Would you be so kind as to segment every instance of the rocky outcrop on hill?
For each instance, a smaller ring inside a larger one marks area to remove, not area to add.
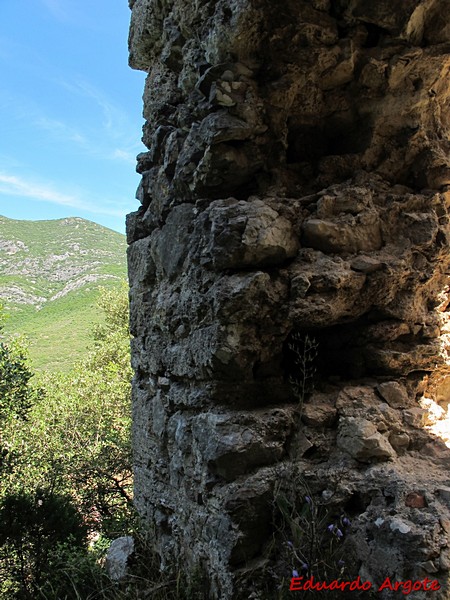
[[[440,591],[416,591],[414,598],[446,598],[450,557],[450,451],[433,432],[444,431],[450,394],[448,270],[448,207],[450,202],[449,107],[450,30],[444,0],[411,0],[401,3],[358,0],[287,0],[281,4],[264,0],[224,0],[187,3],[176,0],[133,0],[130,36],[130,66],[149,71],[144,94],[144,142],[149,150],[138,157],[140,208],[127,219],[133,343],[135,492],[137,510],[155,527],[155,544],[163,565],[184,564],[206,572],[210,598],[259,598],[279,586],[312,557],[295,536],[296,502],[313,501],[310,523],[321,514],[353,522],[344,535],[352,573],[379,586],[383,581],[437,579]],[[279,513],[280,495],[291,502],[290,517]],[[385,587],[378,597],[393,598],[397,593]],[[296,552],[285,559],[288,541]]]
[[[88,289],[89,285],[97,287],[113,280],[119,281],[126,270],[122,253],[125,246],[124,236],[99,225],[77,217],[72,217],[51,221],[19,221],[0,216],[0,301],[4,303],[7,310],[18,313],[25,307],[34,306],[38,311],[44,306],[77,290]]]

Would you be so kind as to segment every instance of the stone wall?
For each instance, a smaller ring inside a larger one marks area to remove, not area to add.
[[[149,151],[138,156],[140,209],[128,216],[134,409],[135,502],[139,511],[154,528],[154,541],[164,569],[177,565],[206,572],[210,598],[257,598],[289,577],[296,559],[283,558],[289,529],[277,513],[276,494],[311,496],[320,513],[352,520],[346,539],[354,573],[379,585],[384,579],[439,579],[441,592],[417,592],[414,598],[447,598],[446,583],[450,566],[450,500],[449,451],[428,427],[444,428],[450,389],[448,300],[450,171],[449,148],[450,120],[450,30],[447,0],[282,0],[131,0],[130,66],[148,72],[144,95],[144,142]],[[387,590],[376,597],[398,597]]]

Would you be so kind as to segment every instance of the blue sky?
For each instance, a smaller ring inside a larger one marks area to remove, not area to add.
[[[124,233],[125,213],[138,209],[138,202],[134,197],[139,178],[135,172],[135,155],[144,150],[140,141],[142,124],[142,96],[145,74],[128,68],[127,42],[130,13],[127,0],[0,0],[0,214],[15,219],[52,219],[78,215]]]

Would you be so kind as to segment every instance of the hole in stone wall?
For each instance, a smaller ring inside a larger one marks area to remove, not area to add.
[[[230,140],[226,142],[227,147],[238,149],[245,147],[247,145],[247,141],[245,140]]]
[[[364,22],[363,24],[367,31],[367,37],[363,46],[365,48],[370,48],[375,47],[379,45],[384,35],[388,34],[388,31],[381,27],[371,23]]]
[[[330,4],[330,15],[334,18],[339,20],[343,19],[345,12],[348,10],[349,0],[334,0]]]
[[[439,230],[436,236],[435,241],[437,247],[442,247],[442,248],[446,246],[448,242],[447,239],[446,235],[440,230]]]
[[[283,346],[283,351],[282,366],[285,380],[290,383],[294,394],[301,403],[309,396],[316,386],[317,365],[319,354],[319,347],[313,332],[304,330],[294,330],[290,333]]]
[[[421,78],[417,78],[412,81],[413,87],[415,91],[420,91],[423,87],[423,81]]]
[[[338,35],[339,39],[343,39],[348,38],[350,29],[349,28],[349,27],[338,24],[337,27]]]
[[[287,154],[287,163],[289,164],[317,160],[325,154],[327,149],[327,142],[323,129],[315,125],[291,126],[288,121]]]
[[[373,129],[369,119],[358,116],[343,115],[335,119],[330,120],[327,124],[328,137],[327,144],[327,155],[334,155],[355,154],[363,152],[368,148],[371,142]]]
[[[233,15],[233,13],[231,9],[227,7],[224,7],[223,12],[224,21],[226,22],[230,21]]]
[[[277,354],[268,361],[263,363],[257,360],[253,366],[253,378],[256,380],[262,380],[275,377],[279,377],[280,373],[280,365],[283,357],[279,354]]]
[[[359,492],[354,492],[351,496],[347,501],[344,506],[344,511],[350,516],[355,516],[365,512],[371,501],[371,498],[362,494]]]
[[[199,75],[202,76],[212,65],[209,63],[201,63],[198,65]]]
[[[288,121],[287,151],[286,156],[287,165],[306,161],[314,163],[324,156],[335,155],[355,154],[363,152],[368,148],[372,140],[373,126],[369,119],[346,112],[332,117],[326,120],[323,126],[296,123],[292,120]]]
[[[232,196],[238,200],[247,200],[251,196],[259,193],[260,189],[259,182],[257,176],[255,178],[239,187],[232,191]],[[217,197],[222,197],[221,195]]]
[[[283,359],[282,364],[285,381],[300,381],[307,380],[306,393],[310,393],[314,389],[318,389],[326,382],[333,379],[355,379],[364,376],[367,370],[361,351],[358,338],[361,329],[354,323],[322,329],[293,329],[283,345]],[[310,345],[305,348],[304,339],[308,339],[314,342],[315,350],[312,351]],[[296,337],[301,341],[295,346],[292,342]]]
[[[398,375],[399,371],[408,374],[408,379],[414,388],[414,380],[420,381],[428,371],[414,369],[414,363],[409,364],[409,354],[416,345],[430,345],[430,352],[435,350],[434,340],[429,340],[423,336],[422,330],[412,331],[400,321],[388,317],[379,313],[371,312],[354,321],[320,329],[306,328],[293,328],[282,346],[282,358],[280,363],[283,380],[292,389],[292,398],[298,397],[299,401],[307,400],[313,391],[324,392],[329,390],[330,384],[334,386],[343,382]],[[314,348],[307,348],[304,343],[306,339],[313,340]],[[300,395],[296,389],[295,382],[300,382]]]
[[[389,494],[385,494],[385,498],[386,506],[388,506],[393,505],[395,501],[395,497],[393,495]]]
[[[305,458],[311,460],[317,457],[321,457],[321,455],[318,447],[314,445],[312,447],[308,449],[303,453],[302,458]]]
[[[318,371],[321,379],[337,378],[348,379],[357,379],[366,375],[366,367],[360,347],[358,338],[359,328],[354,324],[336,326],[318,331],[316,335],[320,350],[318,361]]]

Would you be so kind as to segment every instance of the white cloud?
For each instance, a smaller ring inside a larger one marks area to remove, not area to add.
[[[50,187],[26,181],[17,177],[0,173],[0,193],[9,195],[30,197],[55,203],[74,207],[87,208],[80,205],[75,197],[63,194],[56,191]]]
[[[72,141],[84,146],[90,145],[87,139],[82,133],[62,122],[57,120],[44,117],[40,117],[34,122],[38,127],[45,130],[58,137],[62,137],[66,141]]]
[[[56,190],[54,186],[50,184],[43,184],[26,180],[15,176],[0,172],[0,195],[25,197],[34,199],[40,201],[48,202],[90,212],[94,214],[103,214],[122,217],[126,211],[118,208],[114,208],[84,201],[79,196],[62,193]]]
[[[72,142],[76,144],[92,156],[100,159],[119,160],[131,165],[135,165],[136,161],[136,155],[140,149],[133,143],[133,149],[127,148],[115,148],[112,152],[109,145],[103,144],[101,139],[91,139],[85,134],[65,123],[61,121],[44,117],[39,117],[34,122],[37,127],[49,133],[56,138],[61,139],[65,142]],[[120,142],[122,140],[115,140]]]
[[[141,144],[136,141],[137,137],[136,126],[130,123],[130,119],[126,112],[109,100],[105,94],[87,82],[81,80],[68,82],[59,80],[60,84],[71,93],[91,100],[100,109],[103,119],[98,121],[100,127],[90,128],[86,126],[80,130],[60,120],[40,115],[35,118],[34,123],[37,127],[66,142],[74,142],[93,157],[110,160],[119,160],[135,166],[135,156],[144,149]]]
[[[132,165],[136,165],[136,157],[135,153],[130,152],[126,150],[120,149],[115,149],[111,157],[114,159],[116,159],[124,161]]]
[[[75,82],[71,81],[70,83],[66,81],[61,82],[64,87],[71,92],[93,100],[101,110],[103,114],[103,126],[109,133],[115,137],[121,137],[128,128],[128,118],[125,112],[117,106],[100,90],[91,84],[81,79]]]

